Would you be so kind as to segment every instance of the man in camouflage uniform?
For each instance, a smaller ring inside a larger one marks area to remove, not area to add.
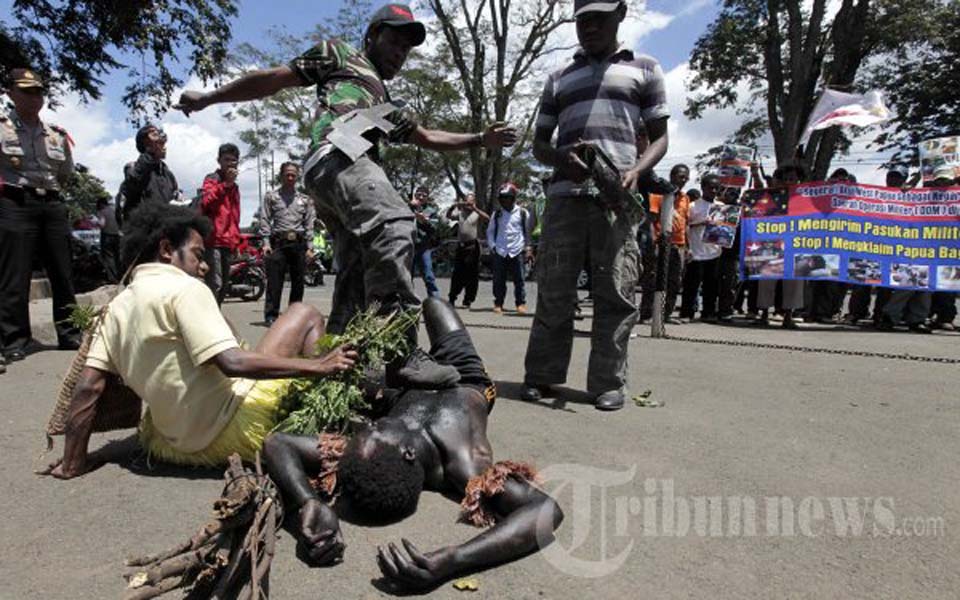
[[[384,83],[397,76],[412,48],[424,42],[426,30],[405,4],[386,4],[372,15],[361,52],[340,41],[323,41],[287,65],[248,74],[209,93],[184,92],[177,107],[188,114],[215,103],[245,101],[266,97],[286,88],[316,85],[318,100],[316,116],[311,133],[311,148],[303,169],[306,186],[317,202],[318,214],[332,230],[339,266],[328,330],[341,331],[355,312],[372,303],[378,303],[383,314],[419,306],[411,275],[414,249],[414,216],[401,195],[392,187],[379,163],[378,144],[381,136],[375,131],[365,134],[375,144],[369,152],[353,160],[329,139],[334,121],[358,109],[370,108],[391,101]],[[461,134],[426,129],[414,123],[408,115],[390,116],[398,125],[390,134],[390,142],[407,143],[442,152],[482,146],[492,148],[512,145],[517,137],[514,129],[496,123],[482,133]],[[404,385],[437,387],[456,384],[457,372],[435,364],[417,352],[398,371]]]
[[[8,362],[23,359],[31,336],[29,309],[30,282],[34,257],[40,256],[53,290],[53,316],[60,349],[76,349],[79,345],[79,331],[65,322],[75,301],[71,277],[70,224],[61,191],[74,170],[69,135],[62,128],[42,122],[38,116],[44,104],[44,84],[30,69],[12,69],[4,87],[13,105],[13,111],[0,110],[0,333],[3,355]]]
[[[626,14],[626,2],[574,0],[574,13],[580,46],[571,63],[548,77],[541,100],[535,135],[534,154],[539,161],[556,169],[549,185],[537,263],[538,295],[536,313],[528,344],[522,399],[536,402],[550,386],[565,383],[571,355],[577,279],[585,257],[589,255],[594,312],[586,389],[594,395],[597,410],[616,410],[623,407],[627,380],[627,344],[638,315],[634,292],[641,268],[636,236],[637,224],[629,212],[616,205],[617,199],[602,196],[585,184],[591,173],[577,152],[585,142],[600,147],[621,172],[623,188],[635,191],[641,178],[650,172],[666,153],[668,116],[662,71],[657,61],[617,44],[618,29]],[[645,129],[650,144],[643,153],[637,150],[638,134]],[[551,141],[556,130],[556,145]]]

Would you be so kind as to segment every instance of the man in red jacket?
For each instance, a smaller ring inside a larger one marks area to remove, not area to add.
[[[220,146],[218,153],[219,170],[206,176],[202,185],[201,211],[213,224],[212,232],[205,241],[206,251],[206,259],[209,269],[206,275],[206,281],[220,305],[229,286],[230,259],[240,240],[239,222],[240,216],[240,198],[239,189],[236,183],[240,153],[238,147],[230,142]]]

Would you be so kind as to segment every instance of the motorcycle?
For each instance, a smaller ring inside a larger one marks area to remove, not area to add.
[[[306,260],[304,279],[305,284],[310,287],[314,287],[324,285],[324,274],[328,272],[323,263],[320,256],[315,253],[308,253]]]
[[[262,257],[254,255],[243,255],[231,263],[229,275],[229,286],[225,296],[239,298],[244,301],[258,301],[263,295],[266,288],[266,277]]]
[[[324,285],[324,274],[335,274],[333,262],[333,247],[332,242],[328,242],[326,245],[319,249],[315,247],[308,250],[306,257],[304,279],[306,285],[312,287]]]
[[[72,269],[72,278],[75,293],[83,293],[91,291],[112,282],[107,268],[102,259],[99,248],[99,237],[81,236],[74,234],[70,242]]]

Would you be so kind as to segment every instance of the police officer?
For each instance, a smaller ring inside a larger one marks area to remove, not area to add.
[[[32,70],[17,68],[10,71],[4,88],[13,105],[13,110],[0,109],[0,253],[0,336],[6,362],[21,360],[31,339],[29,297],[33,258],[40,256],[53,290],[53,316],[60,349],[78,349],[79,331],[65,322],[75,301],[71,277],[70,231],[68,213],[60,192],[74,169],[68,133],[62,128],[42,122],[38,115],[44,103],[44,83]]]
[[[281,187],[277,192],[268,192],[264,197],[261,209],[260,232],[263,239],[263,246],[267,276],[267,287],[264,313],[265,321],[270,326],[279,315],[284,280],[288,269],[290,273],[291,285],[289,304],[301,301],[303,297],[305,265],[308,236],[312,235],[316,218],[314,204],[310,198],[296,189],[299,172],[299,166],[292,162],[285,162],[280,167]]]

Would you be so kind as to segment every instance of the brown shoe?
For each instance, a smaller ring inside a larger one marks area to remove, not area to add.
[[[521,304],[516,307],[517,314],[525,314],[527,313],[527,309],[525,304]]]
[[[498,314],[498,315],[503,313],[503,309],[502,306],[495,305],[493,309],[494,314]]]

